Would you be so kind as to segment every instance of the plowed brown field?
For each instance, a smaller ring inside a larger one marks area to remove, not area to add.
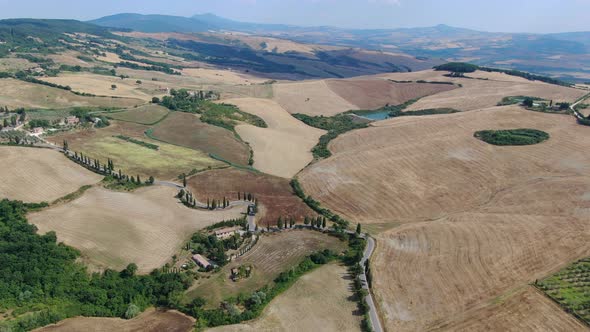
[[[259,208],[260,213],[257,216],[257,221],[259,225],[264,226],[269,222],[274,225],[276,224],[278,217],[294,217],[299,223],[306,215],[311,216],[317,215],[304,203],[294,194],[289,183],[289,180],[261,173],[257,173],[231,168],[225,169],[208,171],[200,173],[189,179],[188,185],[191,190],[201,202],[205,202],[208,198],[213,199],[221,199],[225,197],[235,201],[238,197],[238,191],[242,193],[246,192],[251,193],[259,200],[260,207]]]

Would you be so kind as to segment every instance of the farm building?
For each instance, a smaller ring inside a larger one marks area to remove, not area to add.
[[[36,127],[32,129],[32,133],[35,134],[42,134],[43,132],[43,128],[41,127]]]
[[[212,265],[200,254],[196,254],[192,256],[193,261],[200,266],[204,268],[207,268]]]
[[[214,232],[216,237],[219,239],[225,239],[230,237],[234,235],[240,228],[238,227],[233,227],[229,228],[225,228],[218,230],[217,230]]]
[[[76,125],[81,121],[75,116],[68,116],[67,118],[66,116],[65,123],[68,125]]]

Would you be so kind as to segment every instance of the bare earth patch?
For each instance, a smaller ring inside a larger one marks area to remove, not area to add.
[[[99,182],[102,177],[77,165],[58,152],[47,149],[15,147],[0,147],[0,158],[3,164],[0,175],[0,197],[15,200],[21,200],[27,202],[50,202],[77,190],[82,186]]]
[[[195,321],[193,318],[173,310],[168,311],[148,309],[138,316],[130,320],[126,320],[119,318],[80,317],[67,319],[56,324],[51,325],[35,330],[37,332],[76,332],[80,331],[95,332],[109,332],[114,331],[137,332],[187,332],[192,331]]]
[[[261,128],[250,125],[240,125],[235,128],[244,141],[249,142],[254,152],[254,168],[269,174],[287,178],[292,177],[307,165],[313,158],[311,151],[325,131],[308,126],[294,118],[273,100],[249,98],[225,100],[225,102],[238,106],[242,111],[259,116],[267,123],[268,128]]]
[[[88,191],[81,197],[69,203],[31,214],[28,217],[30,222],[39,228],[40,233],[55,231],[59,240],[78,249],[90,265],[98,269],[109,268],[120,270],[130,263],[136,263],[141,273],[146,273],[165,264],[194,232],[216,222],[239,217],[243,209],[236,208],[220,211],[206,211],[190,209],[178,202],[174,197],[178,191],[172,188],[155,186],[140,189],[135,192],[115,192],[102,188],[94,188]]]
[[[246,323],[209,329],[208,331],[226,331],[230,332],[247,331],[283,331],[287,332],[306,331],[331,331],[335,332],[360,331],[360,316],[356,315],[357,308],[356,303],[352,299],[352,281],[345,267],[335,264],[329,264],[303,276],[288,290],[271,302],[258,319]]]

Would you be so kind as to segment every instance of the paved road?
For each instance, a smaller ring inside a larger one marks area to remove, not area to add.
[[[384,332],[377,312],[376,306],[374,302],[372,297],[366,275],[365,266],[366,261],[370,258],[374,251],[375,247],[375,240],[367,234],[365,233],[360,235],[362,238],[366,239],[367,243],[364,253],[363,257],[359,263],[363,269],[363,273],[360,277],[364,288],[368,294],[365,298],[366,302],[369,307],[369,314],[372,327],[374,332]],[[356,234],[355,232],[351,231],[345,231],[349,234]]]

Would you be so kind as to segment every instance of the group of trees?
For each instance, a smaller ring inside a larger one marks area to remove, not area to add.
[[[203,232],[198,232],[192,235],[191,241],[187,245],[187,249],[192,251],[193,254],[200,254],[214,261],[217,265],[222,266],[226,265],[228,260],[226,253],[229,250],[237,250],[243,242],[243,238],[237,233],[225,239],[219,239],[213,234],[208,235]]]
[[[338,215],[334,213],[330,210],[322,207],[320,203],[311,196],[306,196],[300,184],[296,178],[293,178],[290,183],[296,195],[302,199],[310,208],[319,214],[325,217],[329,220],[333,222],[333,228],[338,231],[346,229],[349,225],[349,222]]]
[[[69,152],[69,148],[67,140],[63,141],[63,148],[67,157],[81,165],[99,174],[107,176],[107,181],[115,181],[117,185],[121,185],[129,189],[134,189],[137,187],[145,185],[152,185],[155,181],[154,177],[150,176],[147,180],[142,182],[140,175],[130,176],[122,173],[120,168],[116,173],[114,163],[110,158],[107,159],[107,163],[101,163],[99,159],[90,158],[82,153],[74,152],[73,155]]]
[[[294,114],[293,116],[306,124],[310,126],[328,131],[328,133],[321,136],[319,142],[312,150],[315,158],[327,158],[331,156],[331,153],[327,147],[330,141],[344,133],[355,129],[359,129],[367,127],[366,123],[355,122],[351,116],[346,114],[339,114],[331,117],[319,116],[311,116],[304,114]]]

